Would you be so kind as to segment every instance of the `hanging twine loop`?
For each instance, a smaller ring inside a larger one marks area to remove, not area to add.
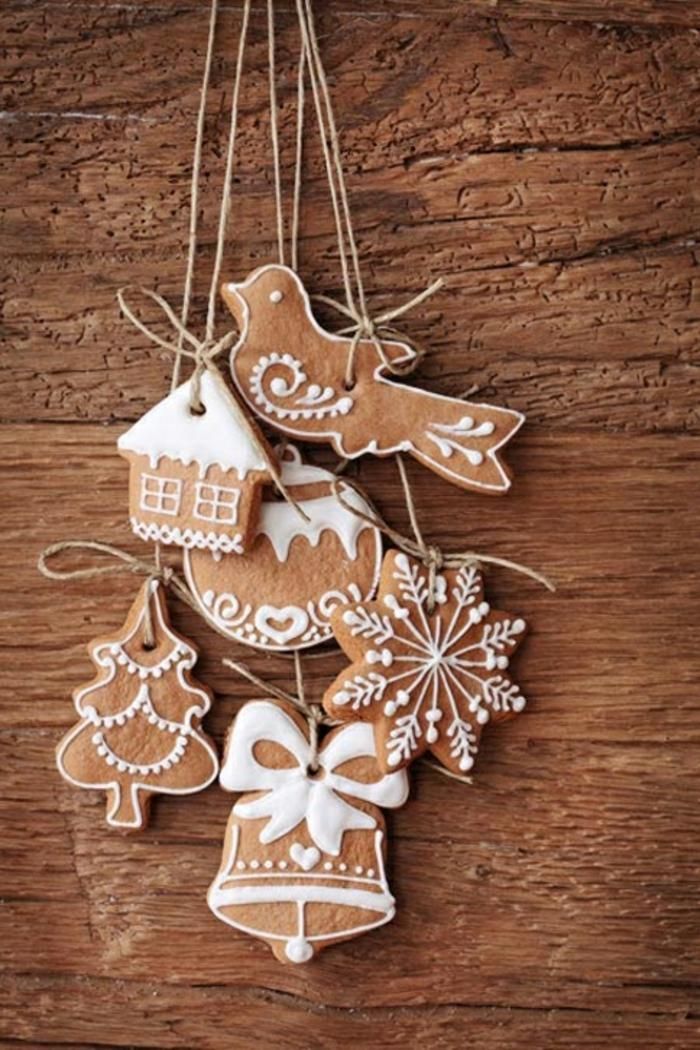
[[[437,546],[431,545],[426,548],[423,559],[428,569],[428,598],[427,607],[430,614],[434,613],[437,577],[444,563],[443,554]]]
[[[121,311],[134,327],[156,345],[176,355],[176,359],[183,355],[194,361],[195,367],[191,380],[189,406],[192,413],[200,416],[206,410],[201,397],[201,377],[207,369],[216,370],[213,363],[216,357],[231,348],[238,338],[236,331],[230,331],[218,339],[207,337],[201,341],[185,327],[165,299],[154,291],[139,286],[138,291],[158,305],[178,336],[177,344],[162,338],[135,314],[124,295],[129,290],[127,286],[118,290],[117,297]],[[309,517],[298,502],[289,493],[281,478],[278,466],[264,443],[260,441],[256,432],[245,413],[241,413],[250,440],[264,461],[276,488],[287,502],[294,507],[301,518],[308,523]]]
[[[294,657],[296,684],[296,695],[272,683],[266,681],[250,670],[245,663],[225,658],[222,663],[265,693],[290,704],[302,713],[307,721],[310,747],[309,772],[316,773],[319,768],[319,727],[324,726],[331,726],[339,724],[328,717],[320,705],[307,701],[300,655],[295,650]]]
[[[90,579],[127,573],[159,581],[186,604],[195,613],[202,619],[201,609],[189,589],[186,582],[172,566],[162,565],[158,554],[155,562],[148,561],[118,547],[92,539],[70,539],[51,544],[40,553],[37,562],[38,571],[49,580],[66,581],[77,579]],[[57,569],[50,566],[49,562],[68,552],[94,553],[110,558],[111,562],[107,564],[67,569]],[[229,634],[207,620],[208,626],[230,642]]]
[[[472,550],[460,552],[443,552],[439,547],[426,544],[415,520],[415,508],[410,487],[406,488],[406,504],[414,529],[415,539],[405,535],[391,526],[375,511],[368,513],[350,503],[342,494],[345,488],[354,486],[350,480],[337,478],[332,484],[332,491],[344,509],[381,531],[402,551],[422,561],[428,569],[428,611],[434,611],[437,576],[442,569],[457,569],[470,565],[480,568],[482,564],[493,564],[524,575],[539,583],[551,592],[556,590],[555,585],[544,575],[518,562]],[[401,459],[397,456],[402,478],[408,486],[408,482]]]
[[[355,367],[357,351],[361,341],[366,340],[372,343],[379,359],[387,372],[395,376],[404,377],[413,373],[426,353],[410,336],[390,323],[428,299],[444,286],[444,279],[438,278],[404,304],[383,313],[373,319],[365,310],[359,311],[354,304],[346,305],[331,297],[323,295],[312,296],[317,301],[326,304],[354,322],[338,330],[337,334],[351,337],[346,364],[344,382],[346,389],[350,389],[356,384]],[[412,352],[410,358],[397,362],[390,358],[385,347],[385,342],[401,342],[407,344]]]
[[[210,337],[200,340],[182,323],[166,300],[159,294],[151,290],[141,287],[135,289],[125,286],[117,290],[117,299],[123,315],[132,325],[152,343],[174,354],[177,360],[182,355],[192,360],[195,365],[190,387],[190,411],[200,415],[204,410],[201,398],[201,376],[219,355],[233,346],[237,338],[237,333],[233,330],[228,332],[218,340]],[[155,303],[161,310],[178,336],[177,343],[164,339],[138,317],[126,300],[126,293],[134,289]]]

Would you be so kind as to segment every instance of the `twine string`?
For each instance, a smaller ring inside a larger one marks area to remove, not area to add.
[[[222,660],[223,664],[243,677],[261,691],[290,704],[302,713],[308,722],[311,752],[309,767],[313,773],[318,770],[318,730],[321,725],[333,725],[337,724],[325,714],[320,705],[309,703],[306,698],[304,682],[299,654],[295,650],[294,655],[296,686],[296,693],[292,693],[256,675],[245,663],[228,658]]]
[[[323,154],[336,230],[342,278],[348,308],[357,313],[345,244],[345,231],[338,196],[339,191],[336,185],[329,136],[324,113],[318,77],[318,47],[312,48],[312,37],[313,25],[309,25],[303,0],[296,0],[296,5],[303,47],[307,57],[307,64]]]
[[[157,564],[134,555],[118,547],[92,539],[70,539],[50,544],[40,554],[37,561],[38,571],[49,580],[68,581],[76,579],[89,579],[126,573],[158,580],[168,588],[202,619],[204,619],[200,608],[185,581],[172,566]],[[52,568],[48,562],[70,551],[75,552],[90,552],[113,559],[110,564],[96,565],[81,568],[61,569]],[[230,635],[207,619],[206,624],[230,643]]]
[[[299,238],[303,153],[305,112],[305,75],[307,56],[303,40],[300,49],[297,76],[297,118],[295,152],[295,164],[293,194],[291,240],[291,263],[293,271],[298,272],[299,266]]]
[[[206,411],[201,399],[201,376],[207,368],[214,370],[213,361],[218,355],[231,347],[238,336],[232,330],[218,340],[199,340],[190,332],[186,330],[166,300],[156,292],[140,287],[140,292],[158,305],[183,341],[182,347],[162,338],[141,320],[132,310],[125,298],[126,287],[118,290],[117,295],[120,307],[126,318],[153,343],[173,353],[187,356],[197,363],[192,379],[193,391],[190,396],[190,410],[197,415]],[[293,506],[303,521],[308,522],[309,518],[300,503],[292,497],[284,483],[277,463],[265,444],[259,438],[255,428],[245,413],[241,414],[249,439],[265,463],[275,486],[286,501]],[[193,348],[188,350],[184,345],[185,341]]]
[[[281,265],[285,265],[285,252],[284,219],[282,201],[282,187],[278,122],[279,117],[277,100],[276,79],[274,0],[267,0],[268,50],[268,75],[271,143],[272,147],[277,232],[278,260]]]
[[[155,647],[155,635],[151,604],[151,583],[158,578],[158,573],[148,576],[145,594],[144,611],[144,634],[143,645],[146,650],[153,650]]]
[[[297,695],[300,706],[306,715],[309,729],[310,752],[309,769],[312,773],[317,772],[319,767],[318,751],[319,747],[319,727],[325,720],[323,709],[317,704],[307,702],[301,657],[298,650],[293,651]]]
[[[386,521],[377,511],[367,513],[343,497],[343,486],[355,487],[350,479],[337,479],[332,484],[332,489],[338,500],[344,508],[383,533],[402,551],[422,561],[429,569],[432,560],[436,567],[436,573],[441,569],[458,569],[468,565],[478,567],[482,564],[491,564],[502,567],[529,577],[552,592],[556,589],[553,583],[544,575],[533,569],[518,562],[472,550],[446,553],[435,547],[407,536],[391,526]]]
[[[214,332],[219,281],[223,261],[227,224],[231,201],[230,189],[232,177],[238,126],[240,92],[252,0],[244,0],[242,19],[231,100],[230,119],[225,168],[221,199],[215,256],[210,287],[206,326],[206,341],[212,341]]]
[[[192,291],[197,248],[199,193],[207,100],[211,76],[218,11],[218,0],[212,0],[210,9],[209,28],[197,119],[190,191],[190,206],[187,260],[182,305],[180,319],[183,331],[187,329],[192,296]],[[171,391],[175,389],[179,382],[184,338],[183,332],[179,332],[176,352],[171,379]]]
[[[361,340],[368,340],[372,343],[386,371],[395,376],[404,377],[410,375],[416,368],[424,356],[424,351],[417,346],[413,338],[388,322],[399,317],[420,304],[444,286],[443,278],[438,278],[406,302],[373,318],[360,314],[332,297],[325,295],[317,295],[312,298],[333,308],[354,322],[338,330],[337,334],[351,337],[346,364],[344,382],[346,389],[353,389],[356,380],[355,371],[356,354]],[[413,352],[409,359],[397,362],[393,361],[389,356],[384,345],[388,341],[399,341],[407,344]]]
[[[375,318],[369,314],[342,160],[339,137],[329,87],[316,32],[311,0],[295,0],[302,41],[302,51],[308,55],[309,78],[318,124],[336,231],[339,257],[346,301],[344,305],[329,297],[316,297],[347,315],[353,324],[337,333],[351,335],[344,380],[346,389],[352,389],[356,383],[355,366],[358,347],[362,340],[369,340],[373,345],[381,362],[392,375],[406,376],[414,370],[422,355],[407,337],[389,323],[435,293],[443,284],[442,279],[436,280],[406,303]],[[396,339],[408,343],[415,352],[410,360],[396,364],[391,361],[382,343],[388,339]]]

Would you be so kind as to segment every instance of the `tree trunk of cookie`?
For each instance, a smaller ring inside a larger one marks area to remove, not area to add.
[[[143,816],[138,801],[137,793],[133,791],[130,786],[123,786],[109,790],[108,819],[110,824],[125,828],[139,828],[143,822]]]

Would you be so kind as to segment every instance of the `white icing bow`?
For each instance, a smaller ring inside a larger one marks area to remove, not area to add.
[[[309,742],[287,712],[269,701],[254,701],[245,705],[237,717],[220,777],[221,787],[234,791],[269,790],[264,796],[249,802],[238,801],[233,811],[245,819],[270,818],[259,836],[262,843],[273,842],[306,820],[310,836],[319,849],[328,854],[339,855],[343,833],[347,830],[375,828],[377,822],[371,815],[349,804],[339,794],[346,795],[381,806],[394,808],[402,805],[408,796],[408,780],[404,770],[390,773],[371,783],[363,783],[338,774],[333,770],[351,759],[376,756],[372,727],[365,723],[351,723],[332,735],[320,748],[318,756],[319,773],[311,777],[307,772],[313,754]],[[295,758],[298,765],[280,769],[262,765],[253,754],[255,744],[269,740],[281,746]]]

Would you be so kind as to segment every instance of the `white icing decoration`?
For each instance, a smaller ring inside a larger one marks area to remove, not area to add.
[[[229,282],[228,289],[238,296],[242,318],[240,338],[231,350],[230,362],[233,378],[242,396],[255,412],[264,414],[284,433],[304,438],[309,434],[308,428],[293,425],[300,420],[332,419],[351,413],[354,402],[349,396],[330,406],[299,408],[298,397],[291,408],[271,401],[263,388],[266,371],[280,361],[292,371],[293,381],[270,390],[276,397],[287,399],[296,394],[302,384],[311,380],[307,389],[321,390],[323,386],[304,372],[304,362],[288,355],[270,354],[261,357],[248,375],[237,368],[236,358],[246,345],[250,320],[250,308],[242,292],[270,270],[293,281],[301,298],[308,324],[329,343],[329,353],[333,352],[331,344],[340,344],[344,352],[339,358],[339,375],[345,365],[350,339],[329,332],[322,328],[313,314],[308,293],[297,274],[289,268],[278,264],[270,264],[257,269],[242,283]],[[494,430],[479,430],[480,426],[495,428],[490,419],[476,426],[470,416],[463,416],[454,423],[430,423],[420,436],[436,446],[441,458],[437,459],[409,435],[394,445],[380,445],[377,437],[371,437],[362,448],[345,446],[343,430],[330,428],[313,432],[314,439],[326,439],[342,457],[353,459],[368,453],[385,456],[402,451],[412,453],[421,461],[437,468],[439,473],[462,484],[466,473],[458,467],[460,456],[452,456],[456,449],[474,470],[487,460],[499,475],[494,483],[481,480],[472,473],[467,475],[470,486],[486,491],[501,492],[510,489],[510,478],[496,454],[513,436],[526,420],[522,413],[482,403],[474,403],[470,407],[509,417],[510,426],[504,426],[504,436],[481,451],[463,444],[470,437],[487,438]],[[404,405],[403,418],[413,419],[410,402],[428,401],[437,416],[451,416],[462,408],[458,399],[414,387],[403,386],[386,377],[384,364],[380,359],[373,374],[373,381],[396,392],[397,411]],[[402,346],[403,354],[394,358],[394,363],[402,363],[415,358],[415,351],[407,345],[392,340],[392,347]],[[376,433],[381,434],[381,420]]]
[[[174,516],[179,512],[181,503],[182,485],[182,479],[148,474],[144,472],[141,476],[141,482],[139,508],[143,511],[165,515]]]
[[[240,490],[207,482],[197,482],[195,503],[193,515],[201,520],[226,524],[236,524],[237,520],[238,507],[240,500]]]
[[[266,648],[302,647],[316,645],[332,635],[330,616],[339,604],[362,601],[363,595],[355,583],[350,583],[345,590],[333,589],[322,593],[316,601],[309,600],[305,608],[290,603],[281,609],[267,603],[255,610],[248,601],[243,605],[237,595],[229,591],[216,592],[211,586],[202,593],[194,576],[188,549],[196,544],[181,544],[185,546],[184,565],[186,578],[194,596],[210,620],[232,637],[246,644]],[[257,534],[267,536],[280,563],[287,563],[295,539],[300,538],[315,548],[319,543],[326,529],[337,535],[347,557],[353,562],[357,557],[359,537],[368,528],[374,533],[373,573],[364,598],[374,594],[381,567],[382,544],[380,531],[345,508],[333,494],[299,501],[309,521],[305,521],[294,507],[283,501],[269,501],[262,504]],[[304,462],[295,446],[287,446],[280,467],[281,478],[286,488],[331,483],[337,479],[331,472]],[[345,486],[342,497],[348,504],[365,513],[372,513],[369,505],[355,489]],[[197,545],[223,549],[224,536],[212,543]]]
[[[376,826],[375,818],[345,802],[341,794],[387,807],[396,807],[404,804],[408,791],[408,780],[403,771],[384,775],[375,783],[365,784],[337,774],[334,769],[351,759],[376,755],[372,727],[365,723],[351,723],[329,738],[319,749],[318,762],[323,778],[309,776],[307,770],[312,757],[311,746],[291,717],[279,707],[267,701],[254,701],[245,705],[237,717],[220,777],[221,786],[230,791],[267,791],[264,796],[251,801],[235,803],[234,812],[245,819],[269,818],[260,835],[261,844],[275,841],[305,821],[312,840],[322,852],[339,855],[343,833],[351,829],[370,829]],[[296,766],[280,769],[263,766],[253,754],[255,744],[263,740],[271,740],[286,749],[297,762]]]
[[[300,505],[309,519],[305,521],[299,514],[297,509],[285,501],[267,502],[262,504],[258,533],[268,537],[280,562],[287,560],[292,541],[297,537],[304,537],[313,548],[317,546],[324,531],[333,531],[339,538],[347,557],[353,560],[357,557],[357,542],[362,531],[372,526],[344,507],[333,493],[313,500],[300,501]],[[355,490],[345,487],[343,491],[343,500],[365,513],[371,512],[367,503]]]
[[[133,517],[129,519],[131,527],[135,534],[143,540],[176,544],[186,549],[207,549],[224,553],[243,554],[242,536],[238,533],[232,536],[225,533],[205,532],[201,530],[193,530],[189,527],[183,530],[178,527],[171,527],[166,524],[144,523]]]
[[[429,593],[427,575],[421,565],[400,552],[394,556],[394,577],[401,593],[401,604],[395,595],[387,595],[384,600],[392,615],[381,615],[361,607],[348,609],[342,616],[352,635],[370,641],[378,649],[367,652],[365,660],[383,669],[348,677],[333,697],[333,703],[356,711],[382,701],[386,715],[392,718],[400,708],[412,707],[395,720],[386,742],[388,765],[395,766],[411,757],[417,749],[423,732],[418,715],[422,712],[428,724],[425,737],[430,745],[438,741],[443,730],[450,743],[450,751],[463,773],[471,769],[477,749],[477,737],[472,723],[462,716],[455,698],[466,700],[470,715],[480,725],[488,721],[490,711],[521,711],[526,704],[518,686],[499,673],[504,667],[504,650],[512,648],[527,625],[519,618],[481,623],[491,610],[487,601],[476,602],[481,590],[481,575],[473,565],[459,569],[450,595],[454,603],[451,619],[447,625],[427,614],[425,607]],[[383,660],[381,647],[391,641],[395,647],[391,663]],[[441,577],[443,601],[447,601],[446,577]],[[480,625],[479,632],[466,640],[467,633]],[[394,629],[396,620],[405,626],[405,632]],[[371,652],[378,652],[378,660],[368,659]],[[440,708],[441,695],[448,709]],[[443,713],[449,716],[443,728]],[[485,677],[476,671],[489,672]]]
[[[304,848],[300,842],[294,842],[290,848],[289,852],[291,858],[303,871],[308,872],[318,865],[321,855],[319,850],[315,846]]]
[[[313,944],[363,933],[384,924],[392,919],[395,913],[395,901],[389,889],[385,876],[382,852],[383,833],[379,830],[374,832],[374,848],[377,876],[371,867],[364,877],[296,872],[285,875],[275,872],[258,874],[252,881],[250,874],[236,875],[240,827],[234,826],[227,861],[209,889],[207,900],[210,908],[217,917],[232,927],[267,940],[285,942],[285,954],[290,961],[297,963],[308,961],[314,953]],[[297,930],[294,937],[243,924],[222,910],[236,905],[291,903],[297,906]],[[309,935],[306,930],[305,907],[306,903],[324,903],[342,907],[357,908],[376,913],[377,918],[368,923]]]
[[[482,452],[464,445],[460,439],[471,437],[482,438],[492,435],[495,429],[494,423],[488,420],[477,425],[471,416],[465,416],[457,423],[452,425],[435,423],[431,425],[431,429],[426,432],[426,436],[435,443],[443,456],[448,459],[455,452],[464,455],[472,466],[480,466],[484,460],[484,456]],[[444,437],[439,435],[449,435]]]
[[[293,605],[278,608],[271,605],[262,605],[256,612],[254,619],[255,625],[263,636],[268,636],[279,645],[283,645],[302,634],[308,624],[308,616],[302,609]]]
[[[169,769],[180,761],[189,742],[190,731],[182,728],[183,735],[179,735],[175,744],[164,758],[148,764],[138,764],[119,756],[104,738],[102,733],[98,732],[91,738],[99,755],[105,758],[106,763],[111,766],[116,765],[119,772],[126,772],[130,774],[151,775],[155,776]]]
[[[211,369],[206,369],[201,376],[201,400],[206,409],[203,415],[190,412],[191,379],[185,382],[152,408],[125,433],[118,440],[118,449],[148,456],[153,469],[163,456],[186,464],[197,463],[202,478],[210,466],[217,464],[224,470],[236,471],[240,481],[251,471],[268,472],[268,467],[260,447],[252,438],[250,428],[238,403],[226,387],[221,377]]]
[[[144,683],[140,688],[135,698],[126,708],[119,712],[104,716],[99,715],[94,707],[81,703],[88,690],[84,690],[76,696],[76,706],[80,702],[78,709],[96,727],[109,729],[116,725],[122,726],[140,713],[144,715],[151,724],[157,725],[159,729],[168,731],[172,733],[185,731],[186,727],[181,723],[168,720],[159,715],[154,707],[151,699],[148,685]],[[195,714],[199,717],[204,713],[200,707],[194,707],[191,717]],[[111,681],[111,677],[100,684],[99,688]]]
[[[300,361],[287,353],[272,352],[261,357],[251,372],[249,402],[251,397],[258,411],[262,408],[264,412],[282,420],[289,419],[293,421],[300,419],[314,420],[347,415],[353,407],[353,398],[348,395],[339,396],[332,387],[322,387],[315,383],[310,384],[304,393],[295,398],[293,404],[302,408],[286,408],[271,401],[265,390],[266,374],[272,368],[286,368],[289,374],[288,380],[278,375],[272,378],[269,383],[270,393],[280,399],[290,398],[298,392],[307,379]]]

